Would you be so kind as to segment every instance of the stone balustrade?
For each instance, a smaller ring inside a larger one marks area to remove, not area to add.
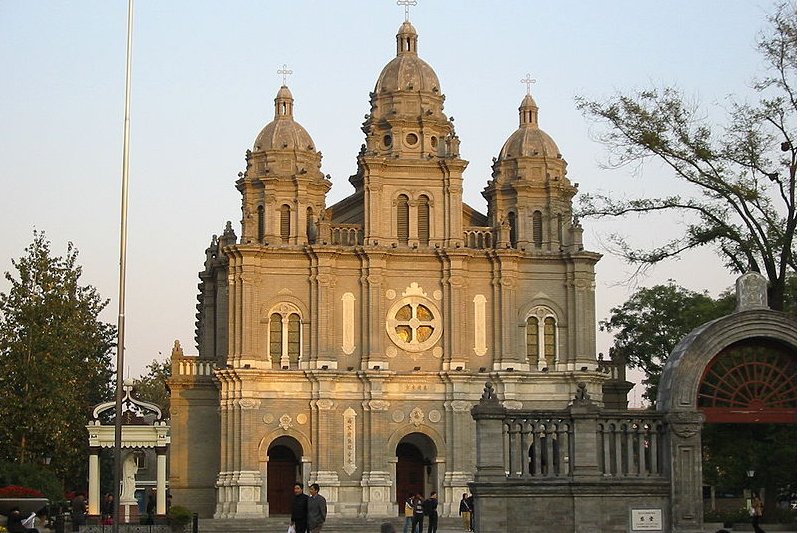
[[[464,239],[465,247],[475,249],[490,249],[494,247],[493,229],[491,227],[469,226],[464,229]]]
[[[339,224],[331,226],[331,232],[332,244],[337,245],[349,246],[362,245],[364,236],[363,233],[363,227],[359,224]]]

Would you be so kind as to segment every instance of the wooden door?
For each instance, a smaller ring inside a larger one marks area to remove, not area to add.
[[[398,458],[396,470],[397,488],[396,496],[400,515],[404,515],[404,505],[409,493],[418,494],[424,494],[424,471],[425,467],[423,455],[417,447],[412,444],[406,443],[400,443],[397,448],[397,458]]]
[[[269,450],[269,461],[267,467],[267,497],[270,515],[291,514],[293,491],[293,485],[296,481],[298,462],[293,452],[285,446],[276,446]]]

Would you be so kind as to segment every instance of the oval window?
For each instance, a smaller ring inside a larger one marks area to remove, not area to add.
[[[418,140],[418,138],[416,134],[412,133],[408,133],[406,137],[406,143],[411,146],[417,144]]]
[[[385,135],[383,138],[383,143],[386,148],[391,147],[392,143],[392,139],[391,135]]]
[[[430,140],[431,146],[433,148],[437,148],[438,144],[438,139],[436,136],[432,136]]]

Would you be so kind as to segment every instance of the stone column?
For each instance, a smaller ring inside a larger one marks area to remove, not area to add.
[[[505,438],[502,420],[505,416],[505,410],[497,397],[491,382],[487,382],[480,403],[471,409],[472,416],[476,423],[476,472],[475,481],[501,481],[505,479],[504,442]]]
[[[100,516],[100,482],[99,461],[100,447],[94,446],[90,448],[89,463],[88,462],[89,474],[88,514],[94,516]]]
[[[601,473],[601,467],[597,449],[597,421],[599,408],[590,398],[587,392],[585,383],[578,383],[578,391],[572,404],[568,407],[573,423],[573,445],[572,456],[569,462],[572,468],[572,478],[576,480],[587,479],[597,480]]]
[[[675,411],[667,414],[666,419],[670,429],[667,434],[668,448],[670,454],[671,504],[673,531],[688,532],[701,531],[703,516],[701,431],[705,416],[698,411]]]
[[[160,446],[155,449],[157,456],[157,468],[156,491],[156,514],[162,516],[166,514],[166,481],[167,459],[167,446]]]
[[[472,408],[471,413],[476,423],[476,469],[475,482],[469,485],[475,497],[475,530],[480,532],[499,531],[498,524],[508,524],[508,506],[492,494],[498,485],[503,485],[506,479],[504,453],[506,439],[503,422],[506,412],[497,397],[491,382],[487,382],[479,404]]]

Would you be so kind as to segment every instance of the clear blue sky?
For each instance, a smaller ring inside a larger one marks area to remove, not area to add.
[[[221,232],[227,219],[239,233],[240,199],[233,183],[258,132],[272,117],[272,101],[282,79],[275,71],[285,62],[295,72],[288,81],[295,98],[295,114],[323,153],[323,170],[334,178],[328,206],[352,192],[346,178],[355,171],[355,157],[364,138],[360,128],[377,75],[395,53],[394,37],[404,12],[393,0],[290,1],[138,1],[135,5],[126,359],[133,377],[150,361],[168,353],[175,338],[192,354],[198,275],[211,234]],[[491,160],[517,125],[517,108],[526,90],[520,81],[528,72],[538,81],[531,90],[540,108],[540,126],[554,138],[569,164],[568,177],[584,192],[601,191],[633,195],[677,190],[671,175],[657,165],[611,171],[600,168],[607,156],[573,102],[577,94],[600,98],[621,90],[667,84],[679,86],[706,108],[712,121],[722,120],[727,96],[753,97],[748,87],[763,69],[754,44],[773,2],[736,0],[614,1],[587,2],[421,0],[410,16],[420,35],[419,54],[436,70],[447,98],[444,111],[455,120],[463,157],[471,162],[465,176],[465,201],[483,212],[487,208],[480,194],[489,177]],[[45,231],[60,254],[70,239],[78,246],[85,279],[112,300],[104,319],[116,323],[126,12],[126,1],[41,1],[3,0],[0,5],[0,171],[3,187],[0,270],[10,270],[10,259],[21,255],[35,228]],[[717,294],[733,282],[711,253],[700,252],[658,267],[639,283],[647,286],[671,278],[683,285]],[[584,221],[586,247],[603,253],[605,237],[612,232],[628,234],[639,244],[657,243],[675,231],[672,219],[663,218],[655,224]],[[597,268],[597,317],[604,318],[611,306],[621,304],[634,288],[623,283],[632,269],[607,253]],[[606,353],[610,339],[600,336],[597,351]]]

